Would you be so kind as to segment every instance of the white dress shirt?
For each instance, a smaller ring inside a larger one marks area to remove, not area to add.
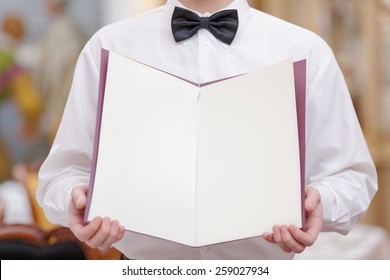
[[[67,212],[72,188],[77,185],[89,183],[94,137],[101,48],[107,49],[188,80],[203,83],[253,71],[290,58],[295,61],[307,59],[306,150],[306,184],[313,186],[320,191],[324,212],[323,231],[334,231],[347,234],[352,226],[365,212],[377,188],[376,172],[355,113],[346,84],[332,52],[323,40],[311,32],[251,8],[245,0],[235,0],[226,8],[239,10],[239,28],[232,45],[227,45],[219,41],[205,29],[201,29],[194,37],[180,43],[175,42],[171,32],[170,21],[174,6],[183,6],[178,0],[168,0],[166,5],[143,15],[118,22],[105,27],[96,33],[86,45],[79,58],[75,72],[73,84],[60,128],[50,154],[40,170],[40,181],[38,198],[50,221],[68,226]],[[143,259],[291,259],[294,255],[284,253],[280,248],[263,240],[259,237],[200,248],[194,248],[127,231],[125,237],[114,246],[130,258]]]

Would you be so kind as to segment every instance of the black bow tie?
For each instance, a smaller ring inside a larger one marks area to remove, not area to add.
[[[190,38],[196,34],[200,28],[205,28],[217,38],[227,44],[231,44],[236,34],[238,27],[238,15],[237,10],[224,10],[216,13],[208,17],[199,17],[196,13],[179,7],[175,7],[173,14],[171,23],[173,35],[176,42],[179,42]]]

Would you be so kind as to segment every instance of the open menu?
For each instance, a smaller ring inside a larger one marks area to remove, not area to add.
[[[127,230],[195,247],[259,236],[265,231],[270,231],[275,224],[292,224],[302,226],[304,216],[302,206],[304,171],[304,132],[305,60],[298,63],[287,60],[257,71],[203,85],[193,83],[109,51],[103,49],[93,166],[85,218],[88,222],[97,216],[107,217],[118,220]]]

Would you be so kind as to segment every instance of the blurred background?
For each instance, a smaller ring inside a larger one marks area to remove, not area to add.
[[[83,258],[102,259],[118,258],[118,253],[113,249],[107,252],[92,250],[74,240],[70,232],[48,222],[35,200],[38,170],[49,150],[57,129],[67,97],[76,60],[83,46],[91,35],[105,25],[120,19],[139,14],[164,4],[165,0],[14,0],[10,1],[0,0],[0,219],[0,243],[11,239],[15,241],[23,238],[41,242],[40,247],[48,248],[70,240],[80,248]],[[334,51],[349,87],[354,104],[378,171],[379,179],[379,190],[366,216],[348,236],[322,232],[317,243],[295,259],[390,259],[390,34],[390,0],[250,0],[251,6],[311,30],[323,37]],[[46,257],[56,252],[48,251]]]

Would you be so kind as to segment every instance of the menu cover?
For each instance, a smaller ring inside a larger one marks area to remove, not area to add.
[[[305,62],[295,63],[287,60],[257,71],[203,85],[193,83],[109,51],[102,50],[101,76],[93,163],[85,218],[88,222],[97,216],[107,217],[118,220],[127,230],[195,247],[203,246],[258,236],[276,224],[288,224],[303,225],[303,199],[304,161],[304,122]],[[301,93],[299,100],[295,95]]]

